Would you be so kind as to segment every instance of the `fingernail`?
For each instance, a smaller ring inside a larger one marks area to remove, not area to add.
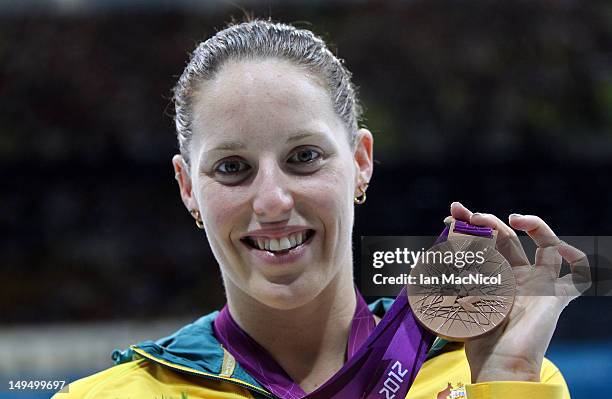
[[[482,216],[482,214],[478,212],[476,212],[471,215],[473,216]]]
[[[455,204],[459,206],[463,206],[463,204],[459,203],[461,202],[455,201],[451,203],[451,207]]]
[[[516,217],[521,217],[524,215],[516,213],[513,213],[509,215],[509,218]]]

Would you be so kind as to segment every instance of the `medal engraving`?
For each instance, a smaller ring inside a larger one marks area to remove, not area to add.
[[[414,283],[407,285],[407,293],[410,305],[417,320],[427,329],[442,338],[457,341],[462,341],[475,338],[490,332],[500,325],[509,314],[513,304],[516,286],[516,281],[511,267],[504,257],[495,250],[495,238],[472,236],[458,234],[449,236],[447,240],[436,245],[428,250],[428,255],[412,269],[411,276]]]

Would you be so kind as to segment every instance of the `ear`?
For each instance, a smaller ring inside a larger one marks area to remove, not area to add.
[[[172,162],[175,173],[176,179],[178,181],[181,198],[185,206],[190,213],[194,209],[198,210],[198,204],[192,190],[192,181],[190,176],[189,167],[180,154],[175,154],[172,159]]]
[[[365,184],[370,182],[373,172],[373,136],[369,130],[362,128],[357,132],[356,145],[354,152],[354,161],[356,169],[355,182],[355,197],[361,194],[360,188]]]

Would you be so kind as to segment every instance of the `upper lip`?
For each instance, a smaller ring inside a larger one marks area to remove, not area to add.
[[[244,239],[248,237],[273,238],[277,239],[280,238],[285,237],[291,234],[303,231],[314,230],[306,226],[283,226],[285,227],[269,228],[264,228],[252,231],[249,232],[241,236],[241,239]]]

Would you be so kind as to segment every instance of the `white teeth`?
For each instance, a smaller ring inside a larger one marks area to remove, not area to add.
[[[275,251],[279,251],[289,249],[297,246],[303,243],[306,238],[306,232],[298,232],[282,238],[278,239],[271,239],[260,237],[255,238],[251,238],[251,242],[258,248],[261,250]]]
[[[283,250],[291,248],[291,245],[289,239],[286,237],[284,237],[279,240],[280,245],[280,249]]]
[[[270,242],[269,249],[272,251],[276,251],[280,250],[280,244],[279,240],[275,239],[271,239]]]

